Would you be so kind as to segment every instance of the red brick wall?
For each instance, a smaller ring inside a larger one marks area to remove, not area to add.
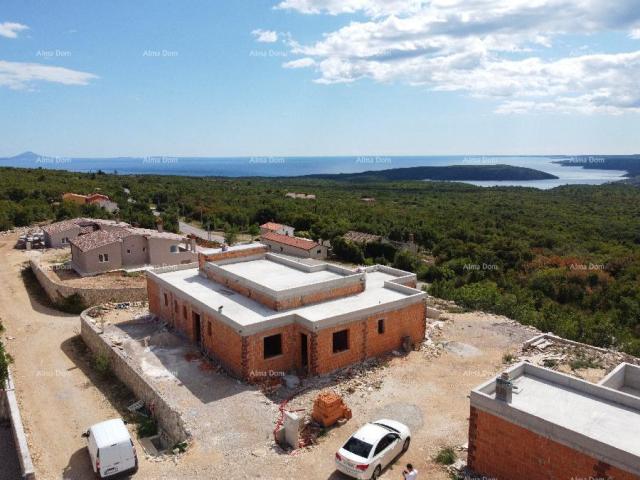
[[[294,297],[276,303],[276,311],[285,310],[330,300],[360,293],[365,290],[365,285],[362,281],[354,284],[338,288],[325,290],[316,292],[307,295]]]
[[[403,336],[410,336],[414,344],[423,340],[425,332],[425,304],[421,302],[395,311],[368,317],[360,320],[311,333],[295,324],[273,329],[243,338],[232,328],[201,311],[167,291],[169,306],[164,305],[163,290],[153,280],[149,279],[148,286],[150,311],[172,325],[178,331],[184,334],[193,341],[195,337],[193,330],[192,311],[201,313],[201,336],[204,348],[233,374],[248,379],[250,371],[266,372],[273,371],[287,372],[301,367],[300,350],[300,334],[305,333],[308,337],[309,368],[311,374],[321,374],[400,348]],[[264,359],[263,338],[281,332],[283,353],[276,358]],[[349,350],[333,354],[333,332],[349,328]],[[379,335],[377,321],[382,318],[385,320],[385,332]],[[207,324],[211,323],[212,334],[209,336]],[[187,318],[184,317],[184,305],[187,309]],[[174,309],[176,300],[178,304],[177,313]]]
[[[160,304],[162,300],[161,301],[160,294],[160,290],[157,284],[153,281],[151,277],[147,276],[147,291],[148,295],[149,311],[154,314],[160,316],[161,310]]]
[[[271,375],[280,375],[289,371],[300,367],[300,330],[296,324],[265,331],[247,338],[247,376],[254,380],[260,380]],[[276,334],[282,334],[282,354],[278,356],[267,359],[264,358],[264,338]]]
[[[493,415],[471,406],[469,426],[469,439],[468,462],[469,467],[478,474],[498,480],[569,480],[573,478],[629,480],[638,480],[640,477],[611,466],[545,437]]]
[[[228,259],[237,258],[254,255],[266,253],[268,252],[268,247],[263,246],[247,249],[232,250],[211,254],[205,254],[199,253],[198,258],[199,267],[202,271],[204,263],[212,261],[214,262]]]
[[[242,366],[242,337],[234,330],[230,327],[209,315],[204,315],[201,320],[202,328],[202,340],[204,348],[229,371],[233,374],[239,377],[243,377]],[[209,335],[209,324],[211,324],[211,335]]]
[[[373,357],[400,348],[403,336],[410,336],[414,344],[420,342],[424,339],[426,326],[425,322],[426,314],[426,306],[424,302],[420,302],[398,311],[381,315],[372,316],[367,319],[367,357]],[[385,332],[382,334],[378,334],[378,319],[384,319]]]
[[[413,344],[421,342],[425,334],[425,327],[426,305],[421,302],[395,311],[374,315],[361,320],[323,330],[317,332],[317,369],[315,373],[322,374],[368,358],[373,357],[401,348],[403,336],[410,336]],[[349,350],[333,354],[333,333],[344,329],[349,328]],[[377,327],[377,322],[380,318],[385,320],[385,333],[379,335]]]

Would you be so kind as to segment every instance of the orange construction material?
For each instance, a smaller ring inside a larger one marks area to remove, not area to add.
[[[343,418],[348,419],[352,418],[352,412],[346,405],[341,397],[335,393],[330,391],[326,391],[320,393],[316,398],[313,409],[312,418],[325,427],[329,427],[333,425],[339,420]]]

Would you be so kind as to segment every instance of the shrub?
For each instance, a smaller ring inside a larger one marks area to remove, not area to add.
[[[109,376],[111,372],[111,367],[109,357],[103,353],[99,353],[94,358],[94,366],[96,370],[100,375],[105,376]]]
[[[515,357],[512,353],[508,352],[504,354],[502,358],[502,362],[505,364],[509,364],[513,362],[515,359]]]
[[[158,428],[157,421],[150,417],[140,417],[137,428],[137,433],[140,438],[148,437],[156,435],[158,432]]]
[[[9,365],[13,360],[11,356],[6,352],[4,346],[2,342],[0,342],[0,389],[4,387],[4,383],[8,376]],[[2,331],[2,327],[0,323],[0,331]]]
[[[87,308],[87,306],[84,301],[81,295],[74,293],[74,294],[64,297],[56,303],[56,307],[60,310],[66,313],[76,314],[80,313]]]
[[[434,461],[440,464],[445,465],[449,465],[453,464],[456,460],[456,455],[454,449],[451,447],[443,447],[434,458]]]

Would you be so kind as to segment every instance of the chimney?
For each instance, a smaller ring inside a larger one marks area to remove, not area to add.
[[[514,387],[510,379],[508,372],[503,372],[500,377],[496,378],[496,387],[495,391],[496,399],[508,403],[512,403],[512,395]]]
[[[163,222],[162,218],[158,217],[156,221],[157,228],[158,232],[162,233],[164,231]]]

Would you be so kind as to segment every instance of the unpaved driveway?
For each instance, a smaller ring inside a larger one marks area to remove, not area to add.
[[[102,392],[95,387],[88,376],[87,362],[83,357],[83,345],[77,336],[79,321],[77,316],[64,314],[46,307],[29,297],[20,274],[22,264],[27,258],[24,252],[13,250],[15,239],[4,237],[0,242],[0,314],[5,327],[5,344],[15,361],[13,367],[14,379],[24,424],[38,478],[43,479],[82,479],[93,478],[84,440],[80,435],[87,427],[96,422],[119,416],[118,412]]]
[[[393,359],[387,368],[380,389],[359,390],[345,398],[353,413],[353,419],[321,438],[319,445],[295,455],[280,454],[263,448],[239,461],[236,455],[213,453],[210,446],[195,444],[180,461],[151,462],[141,454],[140,479],[217,479],[236,478],[333,480],[345,478],[335,472],[333,465],[334,453],[350,434],[364,422],[381,417],[395,417],[408,423],[413,429],[412,446],[402,459],[384,473],[383,479],[400,479],[403,464],[410,460],[420,471],[422,479],[445,480],[449,476],[430,459],[442,445],[462,445],[467,441],[468,394],[471,389],[502,369],[502,355],[515,348],[532,333],[499,317],[476,313],[450,315],[443,329],[442,339],[451,342],[438,358],[429,358],[422,351]],[[77,316],[66,315],[42,306],[29,298],[19,274],[20,267],[25,258],[24,253],[12,249],[14,239],[0,240],[0,314],[7,329],[6,336],[16,337],[6,341],[9,350],[15,357],[14,374],[24,421],[36,468],[40,479],[90,478],[90,467],[81,433],[88,425],[118,415],[116,407],[125,404],[118,392],[97,378],[91,369],[82,343],[77,336],[79,321]],[[232,436],[244,431],[247,425],[230,423],[227,427]],[[250,415],[243,422],[252,422]]]

